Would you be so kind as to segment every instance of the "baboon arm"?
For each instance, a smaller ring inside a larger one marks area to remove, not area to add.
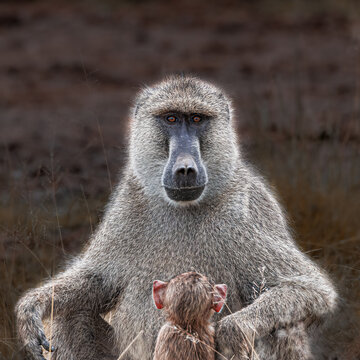
[[[243,309],[222,319],[217,326],[216,336],[219,348],[226,355],[230,355],[249,348],[255,339],[269,334],[276,329],[293,325],[301,321],[316,321],[320,320],[333,311],[334,311],[337,305],[337,295],[330,282],[325,278],[320,273],[318,277],[300,276],[284,281],[260,295],[254,302]]]
[[[258,297],[254,302],[243,309],[233,314],[226,316],[217,324],[216,333],[216,337],[217,347],[220,353],[230,358],[235,354],[246,354],[251,353],[255,338],[260,338],[269,334],[274,330],[278,328],[291,326],[302,321],[313,321],[320,320],[335,309],[337,301],[336,294],[329,281],[321,277],[316,279],[304,278],[290,280],[273,287]]]
[[[47,349],[47,340],[45,336],[42,321],[45,318],[50,316],[52,309],[54,316],[66,312],[86,311],[98,314],[107,311],[116,290],[104,280],[99,272],[91,266],[86,266],[85,261],[79,260],[70,267],[42,286],[31,290],[22,297],[16,306],[17,328],[20,340],[25,346],[27,352],[35,359],[42,359],[41,351],[41,345]]]
[[[243,233],[242,244],[248,253],[248,257],[253,260],[245,265],[253,274],[262,267],[265,269],[264,278],[258,281],[265,280],[267,291],[262,292],[251,304],[234,315],[234,319],[250,324],[260,336],[267,334],[275,328],[289,325],[307,319],[320,319],[328,313],[334,311],[337,304],[337,294],[331,282],[311,260],[298,249],[288,230],[284,215],[275,199],[262,183],[258,183],[251,193],[249,203],[247,228]]]
[[[276,328],[283,327],[305,320],[319,320],[335,310],[337,303],[337,295],[331,283],[325,278],[321,276],[312,278],[308,276],[299,276],[299,277],[283,282],[260,295],[254,302],[236,314],[235,318],[248,323],[250,322],[256,331],[258,336],[266,335]]]

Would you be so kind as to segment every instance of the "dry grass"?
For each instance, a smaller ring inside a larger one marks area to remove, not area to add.
[[[261,165],[279,196],[281,202],[286,210],[296,238],[302,249],[315,259],[333,275],[341,289],[341,293],[350,301],[360,315],[360,305],[358,299],[360,295],[360,227],[359,223],[360,205],[360,147],[344,143],[335,145],[326,143],[300,141],[294,144],[262,144],[262,153]]]
[[[45,202],[31,208],[17,199],[11,199],[7,207],[3,206],[0,212],[1,235],[0,244],[0,341],[0,358],[8,359],[17,351],[14,329],[15,320],[13,312],[14,306],[20,294],[47,278],[56,270],[58,264],[62,263],[85,242],[90,231],[89,216],[92,222],[97,223],[97,213],[104,203],[104,198],[97,201],[89,201],[88,205],[92,210],[90,216],[82,198],[74,199],[70,207],[61,215],[57,216],[55,209]],[[59,236],[59,229],[63,230],[66,247],[66,255],[64,255],[62,240]]]
[[[165,60],[171,65],[167,70],[182,66],[184,70],[197,72],[199,66],[200,75],[209,75],[206,69],[213,69],[218,81],[225,76],[245,118],[239,133],[246,143],[246,155],[266,177],[274,188],[288,216],[298,242],[305,251],[329,271],[339,286],[341,293],[350,303],[360,317],[360,229],[360,131],[359,80],[356,84],[343,68],[353,63],[344,61],[352,56],[330,59],[320,54],[318,63],[312,63],[306,49],[301,53],[304,63],[293,64],[283,55],[287,62],[274,62],[266,73],[266,55],[270,53],[274,44],[276,51],[283,51],[290,43],[276,47],[289,34],[291,45],[298,46],[297,28],[288,26],[293,22],[292,14],[304,16],[325,11],[352,18],[359,13],[358,1],[324,0],[317,2],[289,1],[264,1],[255,2],[270,19],[274,11],[289,17],[283,25],[278,18],[274,23],[267,21],[259,29],[260,39],[252,29],[253,19],[236,28],[236,21],[227,29],[227,18],[220,17],[219,24],[206,12],[194,22],[195,29],[200,21],[222,40],[207,47],[215,54],[197,58],[179,52]],[[50,163],[48,167],[35,164],[39,171],[32,175],[24,164],[27,160],[14,156],[8,144],[0,145],[0,187],[5,189],[0,195],[0,359],[15,359],[18,351],[15,336],[13,308],[20,295],[27,289],[35,286],[48,277],[71,255],[78,253],[95,227],[110,192],[109,184],[114,184],[118,163],[124,160],[109,145],[110,134],[118,130],[103,132],[99,124],[104,119],[99,115],[89,120],[84,110],[86,121],[85,128],[73,127],[67,139],[61,134],[65,148],[81,143],[82,149],[75,148],[75,154],[67,149],[43,152],[45,141],[38,149],[34,143],[34,158],[41,158],[40,164]],[[231,74],[231,78],[242,80],[238,89],[223,70],[223,64],[232,57],[239,63],[241,77]],[[150,62],[149,68],[135,67],[128,83],[147,81],[144,77],[160,76],[162,70],[155,74]],[[321,39],[333,39],[332,27],[343,36],[334,46],[347,42],[348,31],[335,21]],[[123,47],[143,46],[162,52],[146,36],[148,28],[138,34],[139,45],[124,42]],[[81,89],[90,100],[76,103],[76,113],[80,114],[84,106],[103,94],[89,91],[82,83],[75,89]],[[119,96],[118,91],[127,99],[128,93],[114,81],[104,85],[106,96]],[[318,28],[326,28],[326,24],[317,23],[316,16],[310,22],[299,23],[304,35],[307,26],[319,37]],[[57,93],[54,86],[54,98],[67,106],[70,98],[79,95],[67,91]],[[239,40],[245,31],[258,48],[233,40],[231,31],[238,31]],[[322,93],[330,109],[311,114],[311,109],[316,109]],[[282,34],[263,48],[263,31],[266,26],[266,33]],[[118,20],[111,22],[95,17],[94,29],[102,24],[117,24]],[[153,19],[146,17],[137,23],[151,27]],[[8,99],[16,98],[15,105],[24,100],[7,90]],[[171,44],[167,38],[158,44],[171,49]],[[111,79],[111,63],[105,63],[106,70],[110,69],[105,81]],[[195,41],[191,52],[196,53],[202,42]],[[164,19],[175,14],[164,7]],[[323,75],[320,80],[310,81],[311,74]],[[83,132],[82,136],[71,138],[75,129]],[[310,52],[315,54],[320,43],[315,42]],[[61,152],[60,165],[70,163],[69,168],[56,166]],[[79,79],[70,78],[71,89]],[[130,62],[143,57],[140,51]],[[337,67],[334,78],[328,70]],[[265,60],[259,65],[256,60],[263,56]],[[22,78],[32,71],[19,72]],[[317,85],[324,83],[329,93]],[[123,137],[121,133],[117,145],[121,146]],[[68,73],[60,74],[53,72],[62,79]],[[70,67],[76,76],[78,67]],[[9,68],[10,77],[17,70]],[[47,93],[44,89],[40,94],[43,102],[43,97]],[[147,15],[146,1],[142,12]],[[344,122],[345,114],[351,121]],[[339,108],[331,107],[335,101]],[[272,72],[281,75],[278,79]],[[295,62],[298,52],[294,51]],[[261,20],[254,16],[261,26]],[[104,110],[109,107],[105,101]],[[115,80],[120,78],[116,72]]]

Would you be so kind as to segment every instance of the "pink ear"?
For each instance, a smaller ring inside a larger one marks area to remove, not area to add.
[[[227,285],[223,284],[216,284],[214,287],[215,291],[214,296],[214,303],[213,308],[216,312],[220,312],[225,302],[226,298],[227,289]]]
[[[159,281],[160,280],[157,280],[153,281],[153,298],[155,305],[157,308],[158,309],[162,309],[163,307],[163,302],[166,288],[168,284],[167,282]]]

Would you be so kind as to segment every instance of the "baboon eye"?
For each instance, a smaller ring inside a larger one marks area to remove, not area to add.
[[[173,123],[177,121],[177,118],[175,116],[171,115],[169,116],[167,116],[166,119],[167,121]]]
[[[198,115],[194,115],[192,118],[192,121],[196,123],[198,123],[202,121],[202,117]]]

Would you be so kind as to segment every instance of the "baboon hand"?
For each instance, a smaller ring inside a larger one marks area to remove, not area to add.
[[[43,353],[43,348],[48,351],[50,351],[50,345],[45,335],[45,333],[41,319],[41,316],[37,310],[35,306],[31,306],[25,301],[21,301],[18,305],[16,310],[17,320],[17,327],[19,335],[20,340],[24,345],[24,351],[27,357],[28,358],[32,358],[36,360],[45,360]],[[51,346],[52,353],[55,349],[54,346]]]
[[[218,360],[232,359],[237,359],[241,360],[250,359],[253,351],[255,336],[256,332],[252,325],[245,321],[241,320],[241,316],[236,313],[227,316],[218,322],[216,329],[216,340],[217,350],[221,355],[216,356]]]
[[[27,339],[29,339],[25,342],[24,349],[25,353],[31,358],[33,358],[37,360],[45,360],[44,356],[43,355],[43,348],[48,351],[50,351],[50,346],[49,342],[46,337],[44,332],[42,329],[38,329],[37,333],[35,334],[28,334]],[[51,346],[51,352],[54,352],[55,349],[54,346]]]

